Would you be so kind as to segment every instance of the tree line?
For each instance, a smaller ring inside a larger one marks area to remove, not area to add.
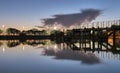
[[[34,29],[26,30],[22,30],[22,31],[15,28],[7,28],[5,31],[6,34],[9,35],[18,35],[22,34],[29,35],[46,35],[47,34],[46,30],[42,30]],[[0,29],[0,34],[4,33],[2,32],[4,31]]]

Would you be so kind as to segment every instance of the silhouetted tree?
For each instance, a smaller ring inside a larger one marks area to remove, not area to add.
[[[65,34],[61,31],[57,30],[53,30],[52,32],[51,30],[51,35],[55,36],[59,36]]]
[[[39,30],[37,29],[31,29],[27,31],[26,30],[26,34],[31,35],[36,35],[37,34]]]
[[[3,32],[0,28],[0,34]]]
[[[43,35],[47,34],[46,31],[47,30],[43,30],[41,31],[37,29],[31,29],[27,31],[24,31],[24,33],[26,33],[28,35]]]
[[[42,30],[41,32],[43,35],[47,35],[47,31],[46,30]]]
[[[6,30],[7,34],[12,35],[18,35],[22,32],[20,30],[13,28],[9,28]]]
[[[67,35],[71,36],[74,32],[71,30],[67,30],[66,34],[67,32]]]
[[[51,37],[53,37],[53,38],[52,41],[53,39],[56,43],[60,43],[63,39],[64,35],[64,32],[58,30],[54,30],[52,31],[51,32]]]

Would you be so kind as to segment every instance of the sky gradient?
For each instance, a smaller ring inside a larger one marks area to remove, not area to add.
[[[38,27],[38,25],[42,25],[40,18],[41,19],[52,17],[52,15],[59,14],[65,14],[76,13],[80,12],[81,9],[89,9],[87,8],[99,9],[103,10],[102,13],[95,21],[109,20],[116,19],[120,19],[120,7],[119,9],[120,5],[120,0],[0,0],[0,26],[4,24],[7,27],[24,27],[22,26],[27,27],[33,27],[37,25]]]

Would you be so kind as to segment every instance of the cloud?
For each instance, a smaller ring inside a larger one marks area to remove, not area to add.
[[[47,18],[42,20],[45,22],[42,22],[46,25],[54,25],[56,23],[60,24],[64,26],[69,27],[72,25],[77,24],[81,24],[85,22],[86,21],[90,22],[95,19],[95,18],[101,14],[101,10],[95,9],[84,9],[86,10],[82,10],[80,13],[68,14],[61,14],[52,16],[55,18]]]

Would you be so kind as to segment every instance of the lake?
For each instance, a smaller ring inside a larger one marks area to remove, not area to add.
[[[37,41],[32,40],[28,40],[25,42],[21,42],[18,40],[0,40],[0,73],[119,73],[120,71],[119,66],[120,68],[120,54],[118,53],[114,53],[110,51],[94,51],[88,50],[90,51],[80,50],[74,50],[69,47],[66,43],[56,43],[52,41],[48,40],[35,40]]]

